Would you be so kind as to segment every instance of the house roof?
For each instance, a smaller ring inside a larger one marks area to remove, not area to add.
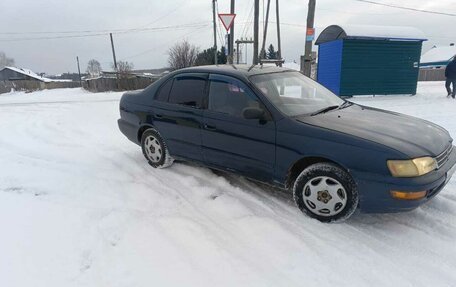
[[[422,55],[421,59],[421,63],[424,64],[431,63],[448,62],[453,58],[456,56],[456,46],[445,46],[441,47],[435,47],[430,50]]]
[[[426,41],[427,39],[421,31],[414,27],[398,26],[393,26],[353,25],[346,25],[342,26],[338,25],[329,26],[321,32],[315,44],[318,45],[323,43],[341,39],[365,39],[388,40],[417,41]]]
[[[42,77],[39,75],[28,69],[22,68],[18,68],[9,66],[5,66],[1,71],[5,69],[8,69],[16,72],[30,77],[38,80],[44,82],[52,82],[53,80],[43,77]]]

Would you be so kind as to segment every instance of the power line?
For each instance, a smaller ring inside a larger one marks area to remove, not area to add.
[[[253,23],[253,20],[254,4],[252,0],[251,2],[248,2],[251,4],[251,8],[249,13],[247,17],[245,22],[243,31],[241,35],[241,39],[242,38],[246,37],[248,32],[249,32],[251,28]],[[252,21],[249,20],[252,19]]]
[[[120,61],[123,61],[127,59],[133,58],[147,54],[151,52],[157,51],[157,48],[164,46],[170,43],[183,38],[183,37],[187,37],[195,33],[200,31],[203,28],[210,26],[209,24],[204,26],[203,26],[196,29],[190,32],[180,35],[179,36],[168,41],[167,41],[155,46],[152,48],[130,56],[125,57]]]
[[[318,6],[317,10],[320,11],[327,11],[331,13],[343,14],[356,15],[367,15],[380,16],[384,16],[389,15],[387,16],[396,15],[402,15],[401,12],[393,13],[367,13],[363,11],[361,12],[352,12],[341,10],[335,9],[319,8]]]
[[[148,49],[136,54],[125,57],[124,57],[118,61],[125,61],[128,59],[134,58],[148,54],[154,52],[156,52],[158,48],[162,47],[176,41],[194,34],[200,31],[204,28],[206,28],[212,26],[208,24],[202,27],[197,28],[194,30],[190,32],[186,32],[185,34],[182,34],[168,41],[160,43],[161,44],[156,45],[152,48]],[[109,65],[113,63],[110,61],[103,61],[105,62],[101,62],[101,64],[105,64]]]
[[[23,32],[0,32],[0,34],[5,35],[13,35],[36,34],[63,34],[86,33],[101,33],[105,32],[107,33],[111,32],[128,31],[142,30],[142,29],[154,24],[176,12],[186,6],[190,1],[183,1],[176,6],[176,7],[169,11],[165,14],[158,18],[153,21],[135,28],[121,29],[115,29],[93,30],[84,30],[62,31],[53,31],[45,32],[41,31]]]
[[[140,26],[141,27],[131,29],[131,30],[135,30],[147,27],[148,26],[154,24],[167,17],[181,9],[189,3],[190,2],[185,0],[181,2],[174,8],[167,13],[151,22],[147,24]]]
[[[209,22],[200,22],[196,23],[192,23],[183,25],[179,25],[158,27],[152,27],[148,28],[136,29],[112,30],[114,34],[122,34],[140,32],[144,32],[151,31],[155,32],[160,31],[175,30],[179,30],[191,28],[198,28],[207,26]],[[63,39],[74,38],[92,37],[99,36],[104,36],[111,31],[107,30],[102,32],[98,32],[91,34],[68,35],[54,36],[35,37],[13,38],[0,38],[1,43],[2,42],[24,41],[39,40]]]
[[[196,22],[178,25],[172,26],[153,27],[145,28],[135,28],[117,29],[113,29],[91,30],[84,30],[62,31],[47,31],[49,32],[41,31],[18,32],[0,32],[1,35],[16,35],[37,34],[67,34],[90,33],[110,33],[108,32],[117,33],[128,32],[134,30],[144,31],[145,30],[151,30],[163,28],[173,28],[177,26],[189,26],[209,23],[205,21],[206,22]]]
[[[250,2],[244,2],[248,4],[244,7],[246,8],[244,11],[243,15],[246,15],[243,17],[245,17],[243,22],[237,22],[238,26],[242,25],[242,28],[239,29],[239,35],[243,36],[247,27],[248,23],[247,21],[249,20],[251,15],[253,12],[253,4],[252,0],[248,1]],[[241,24],[244,23],[243,25]]]
[[[401,6],[393,4],[382,3],[368,0],[354,0],[354,1],[366,3],[393,8],[399,9],[412,11],[425,13],[441,15],[450,16],[456,17],[456,14],[450,13],[433,11],[415,8]]]

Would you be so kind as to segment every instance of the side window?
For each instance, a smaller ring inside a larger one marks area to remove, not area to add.
[[[184,105],[199,108],[203,108],[203,101],[206,84],[206,80],[202,78],[194,77],[183,77],[181,78],[175,78],[172,87],[171,92],[169,96],[169,102],[172,103]]]
[[[155,101],[156,100],[164,102],[168,102],[169,94],[173,83],[173,79],[169,79],[165,84],[161,86],[158,92],[155,97]]]
[[[243,117],[242,113],[245,108],[252,107],[260,107],[260,103],[256,97],[252,92],[246,90],[246,88],[236,80],[226,80],[212,79],[210,83],[209,102],[208,108],[210,110],[238,117]]]

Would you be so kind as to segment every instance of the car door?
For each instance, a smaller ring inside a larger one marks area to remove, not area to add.
[[[204,160],[210,165],[242,173],[248,176],[267,181],[271,180],[275,162],[275,124],[270,115],[254,93],[244,83],[237,79],[223,75],[211,74],[209,80],[208,106],[204,113],[202,139]],[[242,113],[243,109],[249,107],[259,107],[266,111],[263,119],[245,119]]]
[[[200,73],[184,73],[178,75],[164,83],[156,95],[153,111],[153,123],[165,140],[171,155],[177,158],[181,158],[199,161],[203,161],[201,145],[201,131],[203,116],[203,107],[207,84],[208,74]]]

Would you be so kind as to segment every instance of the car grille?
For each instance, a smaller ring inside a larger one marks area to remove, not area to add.
[[[447,162],[451,153],[453,149],[453,145],[451,143],[450,146],[442,153],[435,158],[437,162],[438,168],[439,169]]]

